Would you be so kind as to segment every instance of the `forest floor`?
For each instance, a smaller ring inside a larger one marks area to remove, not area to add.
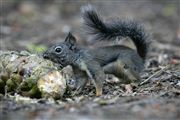
[[[133,5],[128,2],[94,2],[93,4],[98,8],[102,8],[101,12],[103,16],[114,16],[118,14],[125,17],[130,16],[138,20],[143,21],[147,28],[152,34],[153,44],[146,63],[146,67],[142,74],[142,82],[137,86],[133,86],[133,90],[125,89],[125,85],[121,84],[113,77],[107,79],[114,79],[105,81],[103,91],[103,96],[99,97],[95,97],[95,90],[93,85],[87,85],[83,91],[82,95],[73,97],[68,97],[61,100],[56,100],[34,99],[19,97],[18,95],[10,96],[5,96],[0,93],[0,119],[5,120],[14,119],[12,120],[48,119],[73,119],[84,120],[125,119],[169,119],[180,119],[180,37],[180,27],[178,21],[180,10],[178,5],[178,1],[167,2],[159,1],[157,2],[148,0],[150,1],[140,2],[136,1]],[[1,32],[0,30],[1,39],[0,43],[1,50],[14,50],[19,51],[24,50],[28,50],[32,52],[40,52],[39,47],[43,47],[51,45],[63,40],[68,30],[72,31],[79,40],[79,44],[90,47],[92,47],[92,43],[85,41],[86,37],[81,34],[81,22],[79,8],[84,3],[79,2],[73,3],[60,2],[58,5],[47,1],[47,3],[30,3],[22,2],[14,5],[7,2],[4,3],[1,9],[4,11],[4,15],[0,16],[1,26]]]

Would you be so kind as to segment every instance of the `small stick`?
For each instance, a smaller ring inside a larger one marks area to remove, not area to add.
[[[172,73],[168,71],[162,71],[168,74],[174,76],[172,77],[180,78],[180,75],[179,77],[176,73]]]
[[[167,66],[160,69],[160,70],[156,72],[148,78],[140,83],[139,85],[142,85],[146,83],[152,78],[157,75],[162,73],[163,72],[166,67],[167,69]]]

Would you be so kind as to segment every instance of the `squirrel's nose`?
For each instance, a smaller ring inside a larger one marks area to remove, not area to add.
[[[48,55],[45,51],[45,53],[43,53],[43,57],[44,59],[48,59]]]

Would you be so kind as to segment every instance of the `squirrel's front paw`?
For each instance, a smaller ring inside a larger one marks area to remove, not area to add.
[[[102,95],[102,87],[99,86],[95,86],[96,90],[96,95],[97,97]]]

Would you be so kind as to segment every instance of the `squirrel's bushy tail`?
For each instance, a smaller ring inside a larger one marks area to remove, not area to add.
[[[146,55],[148,51],[149,45],[148,35],[146,34],[144,29],[142,25],[132,20],[124,21],[117,19],[109,23],[104,22],[95,10],[89,5],[87,6],[82,7],[82,15],[84,20],[85,28],[86,32],[89,34],[94,35],[94,40],[117,40],[114,38],[119,37],[127,37],[131,38],[135,45],[137,49],[138,54],[144,59],[146,58]]]

